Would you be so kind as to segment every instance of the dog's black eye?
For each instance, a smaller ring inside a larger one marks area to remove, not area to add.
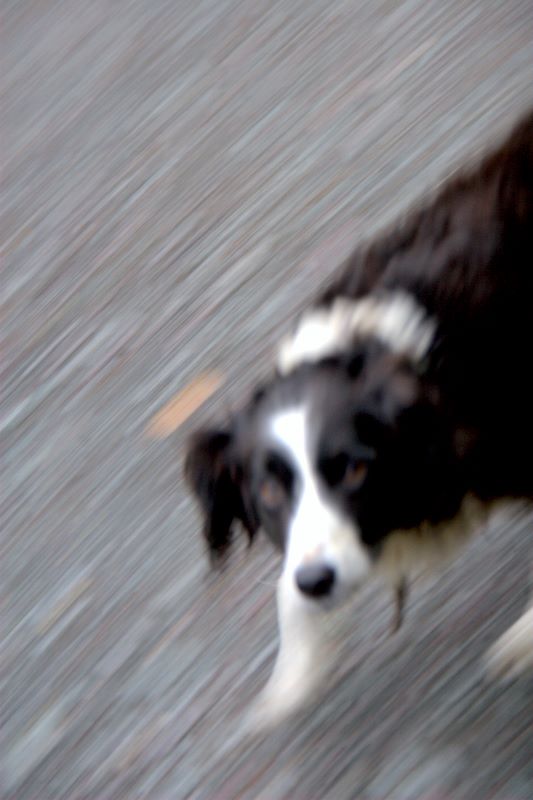
[[[333,456],[322,458],[319,464],[319,469],[327,484],[332,487],[341,487],[351,492],[357,491],[361,487],[365,480],[368,472],[368,464],[365,460],[361,460],[351,457],[349,454],[341,452]]]
[[[343,475],[342,484],[344,488],[350,491],[356,491],[361,487],[365,480],[368,472],[368,464],[363,461],[355,461],[349,463]]]
[[[288,494],[291,492],[294,480],[294,475],[291,468],[281,456],[274,452],[269,452],[266,457],[265,464],[265,472],[267,476],[275,478]]]

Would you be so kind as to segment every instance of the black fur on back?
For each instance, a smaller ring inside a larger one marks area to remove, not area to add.
[[[340,296],[356,298],[375,291],[400,289],[411,293],[438,323],[438,333],[426,364],[426,378],[439,386],[446,412],[464,432],[465,442],[470,443],[472,489],[483,495],[533,495],[533,469],[529,466],[533,444],[533,382],[531,378],[533,359],[533,113],[529,113],[513,130],[507,139],[474,167],[449,180],[431,201],[419,206],[388,231],[355,250],[317,305],[328,304]]]
[[[408,504],[414,523],[422,515],[452,516],[462,497],[470,492],[485,502],[504,497],[533,498],[533,383],[531,379],[533,359],[533,113],[529,113],[502,144],[472,168],[453,178],[433,197],[388,231],[356,249],[316,306],[327,306],[340,296],[355,299],[366,295],[398,290],[412,294],[436,324],[437,334],[424,362],[408,367],[416,370],[416,404],[402,416],[402,425],[409,423],[409,435],[397,438],[403,448],[389,452],[389,461],[399,461],[392,473],[406,482],[397,484],[398,506],[407,502],[408,458],[411,463],[413,494]],[[206,515],[204,534],[211,553],[220,556],[228,546],[235,520],[242,524],[251,539],[259,526],[246,459],[257,449],[253,421],[274,402],[283,402],[284,394],[316,387],[312,364],[286,379],[277,376],[223,429],[200,431],[189,441],[185,474]],[[371,343],[364,346],[364,371],[356,353],[346,353],[346,363],[358,364],[356,374],[343,363],[315,365],[320,369],[333,369],[332,377],[343,372],[359,384],[357,403],[364,405],[368,385],[378,384],[381,407],[394,393],[394,385],[401,376],[401,366],[388,366],[379,349],[373,357]],[[383,491],[380,487],[375,504],[369,503],[369,529],[375,529]],[[375,537],[381,539],[399,520],[385,519]],[[374,390],[369,419],[379,412]],[[424,479],[431,482],[421,496],[420,489]],[[376,466],[377,472],[388,463],[386,458]],[[433,507],[424,509],[423,500]]]

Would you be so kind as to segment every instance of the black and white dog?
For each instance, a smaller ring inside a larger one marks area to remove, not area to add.
[[[275,375],[224,428],[199,432],[190,440],[185,473],[205,512],[205,535],[212,555],[223,555],[238,521],[252,538],[261,527],[284,552],[284,565],[278,588],[280,648],[274,672],[259,703],[264,722],[273,722],[303,703],[319,685],[324,612],[344,602],[373,574],[385,575],[401,598],[405,579],[412,571],[442,555],[468,537],[497,501],[518,498],[533,499],[533,113],[516,127],[504,143],[473,168],[450,181],[434,198],[410,214],[399,226],[355,251],[333,286],[302,319],[280,348]],[[528,610],[490,651],[492,670],[513,673],[533,664],[533,610]]]

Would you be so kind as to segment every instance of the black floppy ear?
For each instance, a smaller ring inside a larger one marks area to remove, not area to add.
[[[205,520],[203,533],[208,545],[211,558],[214,562],[224,554],[231,540],[234,522],[240,520],[251,541],[258,528],[254,513],[246,493],[241,466],[232,452],[233,438],[231,432],[220,430],[204,430],[196,433],[189,441],[185,461],[185,477],[200,503]]]
[[[352,379],[358,378],[364,369],[367,358],[366,352],[361,348],[355,348],[345,356],[343,360],[343,365],[348,376]]]
[[[387,423],[378,410],[370,406],[359,409],[354,416],[354,424],[358,437],[363,444],[374,447],[381,445],[388,437],[389,432]]]
[[[364,443],[380,444],[405,427],[415,412],[418,416],[423,405],[419,382],[415,374],[409,369],[402,369],[393,374],[387,375],[385,380],[377,382],[359,402],[359,407],[354,417],[354,422],[358,435]]]
[[[426,452],[445,436],[449,438],[450,434],[443,418],[438,410],[439,394],[433,386],[423,384],[414,374],[404,371],[394,375],[382,385],[377,387],[367,396],[362,399],[354,416],[354,425],[359,437],[364,444],[377,447],[401,440],[408,441],[411,452],[415,452],[417,445]]]

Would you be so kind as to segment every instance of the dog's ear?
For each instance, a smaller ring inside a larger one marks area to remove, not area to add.
[[[377,449],[390,446],[397,452],[403,452],[399,445],[405,445],[413,458],[417,459],[419,464],[426,460],[443,460],[450,447],[452,434],[447,417],[440,411],[440,397],[436,387],[420,380],[413,369],[402,369],[391,375],[381,384],[373,387],[372,392],[362,398],[354,417],[355,430],[362,443]]]
[[[358,408],[355,414],[354,423],[358,434],[363,442],[375,445],[382,443],[397,433],[400,427],[404,428],[406,423],[413,412],[419,409],[419,405],[422,398],[419,380],[411,368],[406,368],[403,364],[398,368],[381,374],[378,372],[375,379],[366,387],[366,391],[358,401]]]
[[[204,514],[204,534],[212,561],[216,563],[225,552],[231,540],[235,521],[241,522],[251,542],[259,526],[246,488],[242,467],[234,451],[233,433],[228,430],[202,430],[193,435],[188,443],[185,461],[185,477],[197,498]]]

